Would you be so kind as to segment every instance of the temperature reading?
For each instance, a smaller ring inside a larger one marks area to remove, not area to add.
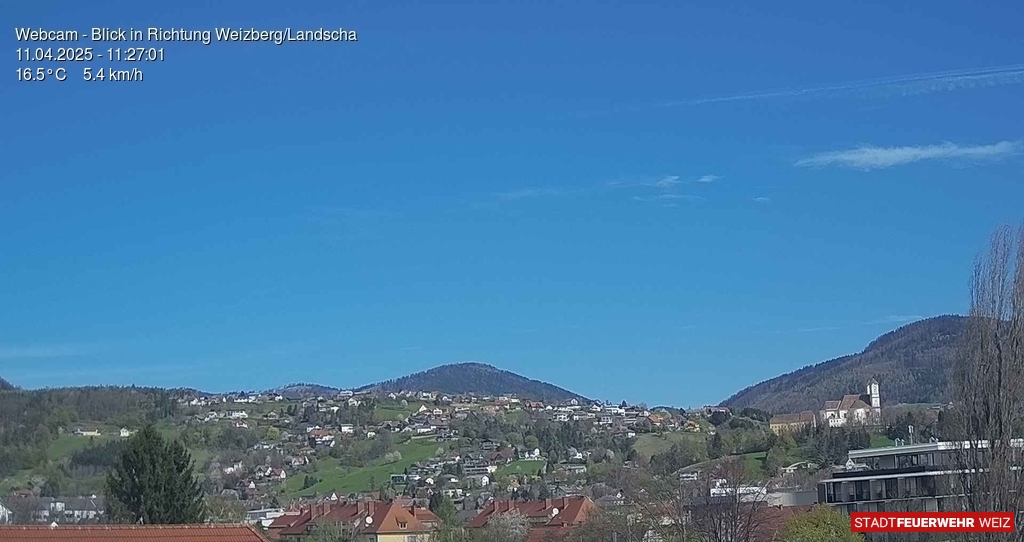
[[[59,68],[55,69],[38,67],[40,68],[18,68],[17,73],[18,81],[44,81],[50,78],[60,81],[64,81],[67,77],[65,68]]]

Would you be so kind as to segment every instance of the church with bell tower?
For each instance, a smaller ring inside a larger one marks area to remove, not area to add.
[[[840,401],[826,401],[823,408],[819,411],[820,424],[832,427],[844,426],[851,423],[857,423],[867,425],[879,425],[881,421],[881,408],[879,383],[874,377],[867,382],[866,393],[858,395],[852,394],[844,396]]]

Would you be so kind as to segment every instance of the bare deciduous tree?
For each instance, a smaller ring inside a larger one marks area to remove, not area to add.
[[[528,519],[514,509],[513,511],[493,516],[489,519],[477,538],[482,541],[493,542],[525,542],[528,536],[530,527]]]
[[[746,465],[741,459],[731,458],[708,465],[695,480],[681,480],[676,476],[637,476],[627,490],[638,511],[633,523],[634,529],[643,528],[665,541],[708,542],[752,542],[759,539],[765,517],[763,513],[767,499],[766,483],[749,472]]]
[[[734,459],[717,464],[701,479],[704,485],[692,514],[694,534],[698,535],[700,540],[708,542],[753,542],[758,539],[765,518],[763,513],[767,498],[767,488],[763,481],[757,479],[749,473],[746,464],[741,459]]]
[[[1020,440],[1024,426],[1024,225],[1016,233],[1011,227],[1002,227],[993,234],[989,250],[977,259],[970,286],[971,307],[952,382],[955,407],[952,438],[961,443],[954,453],[956,473],[954,480],[963,495],[961,506],[966,511],[1022,511],[1024,480],[1016,466],[1022,466]],[[1017,533],[973,533],[960,539],[986,541],[1024,540],[1024,533],[1019,528]]]
[[[573,532],[573,536],[566,539],[572,542],[580,540],[587,542],[648,542],[652,538],[648,535],[653,531],[644,517],[639,513],[638,508],[630,503],[593,511],[589,514],[585,523]]]

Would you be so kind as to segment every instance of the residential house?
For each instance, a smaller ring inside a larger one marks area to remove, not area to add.
[[[6,503],[6,508],[10,510],[17,508],[28,510],[31,515],[32,521],[40,523],[93,523],[98,521],[104,512],[104,498],[95,496],[80,497],[43,498],[27,497],[14,497]],[[6,540],[1,535],[0,540]]]
[[[465,475],[481,475],[490,474],[496,471],[497,467],[491,464],[483,458],[466,455],[468,456],[462,461],[462,470]]]
[[[121,438],[128,438],[135,434],[136,432],[137,431],[126,429],[128,428],[121,428],[119,433]]]
[[[529,521],[530,528],[527,540],[531,542],[540,542],[546,539],[566,536],[576,527],[584,523],[588,515],[595,507],[593,501],[587,497],[565,497],[565,498],[528,501],[493,500],[468,523],[470,530],[483,529],[492,518],[508,513],[517,512]]]
[[[266,466],[257,471],[257,477],[260,478],[276,481],[282,481],[286,480],[287,476],[286,472],[283,469]]]
[[[491,478],[485,474],[468,474],[463,477],[463,483],[470,487],[484,488],[491,484]]]
[[[3,501],[0,499],[0,524],[4,524],[12,522],[12,511],[5,506]]]
[[[539,459],[541,455],[539,448],[528,449],[524,446],[520,445],[516,447],[517,457],[520,459]]]
[[[488,460],[491,465],[501,466],[506,465],[512,462],[515,456],[515,450],[512,448],[506,448],[501,450],[493,452],[488,456]]]
[[[333,447],[335,444],[335,436],[328,431],[323,429],[316,429],[310,432],[310,436],[318,446],[324,446]]]
[[[33,526],[0,526],[0,540],[7,542],[102,542],[108,541],[131,542],[159,541],[164,542],[192,542],[199,540],[206,542],[266,542],[266,538],[250,525],[189,524],[191,525],[106,525],[84,526],[41,525]]]
[[[304,536],[314,533],[324,525],[331,525],[340,527],[357,542],[409,542],[419,539],[425,541],[429,539],[430,535],[440,525],[440,520],[427,509],[415,507],[406,507],[396,502],[390,503],[371,501],[341,504],[329,502],[311,505],[297,514],[289,514],[278,517],[268,527],[269,537],[273,539],[301,541]]]
[[[75,430],[74,434],[78,436],[89,437],[97,437],[101,436],[101,432],[97,429],[84,429],[80,428]]]

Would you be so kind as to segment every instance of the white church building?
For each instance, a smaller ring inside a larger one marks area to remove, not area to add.
[[[865,394],[857,395],[853,394],[844,396],[840,401],[825,401],[824,408],[819,411],[819,415],[821,423],[830,427],[838,427],[853,423],[872,425],[880,423],[881,415],[879,385],[876,379],[872,378],[867,385]]]

